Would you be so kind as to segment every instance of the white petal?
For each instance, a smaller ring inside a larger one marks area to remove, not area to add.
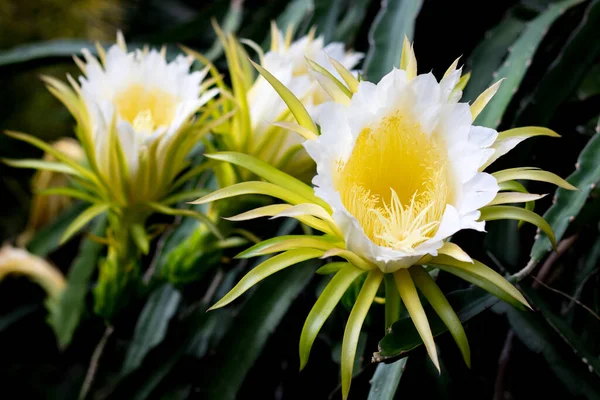
[[[493,145],[498,136],[498,132],[494,129],[489,128],[480,126],[471,126],[469,134],[469,141],[477,145],[481,148],[488,148]]]
[[[462,68],[460,68],[455,70],[449,74],[443,77],[440,83],[440,87],[442,98],[446,101],[450,103],[454,103],[455,102],[450,100],[450,95],[453,90],[458,82],[461,76],[462,72]]]
[[[477,173],[473,178],[464,184],[463,189],[463,195],[458,209],[461,215],[465,215],[473,211],[477,210],[491,202],[498,192],[499,188],[497,181],[493,176],[487,173]]]
[[[441,109],[441,90],[439,85],[432,73],[419,75],[409,82],[414,96],[414,103],[412,104],[413,116],[420,124],[422,130],[426,133],[432,133],[438,122]]]

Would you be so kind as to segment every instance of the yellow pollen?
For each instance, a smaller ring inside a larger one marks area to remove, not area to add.
[[[434,137],[422,132],[419,124],[411,121],[399,114],[394,114],[383,119],[377,127],[363,129],[358,136],[352,154],[345,163],[340,162],[336,170],[335,185],[345,207],[358,221],[368,237],[378,245],[410,253],[417,246],[435,235],[445,208],[450,201],[451,187],[448,162],[444,143],[438,143]]]
[[[156,128],[169,125],[173,119],[178,100],[176,97],[159,89],[149,89],[139,84],[134,84],[118,94],[115,99],[116,108],[121,118],[130,122],[136,132],[141,132],[152,133]]]
[[[134,131],[139,132],[150,132],[154,131],[155,125],[152,115],[151,111],[147,109],[142,111],[138,113],[133,122],[133,127]]]

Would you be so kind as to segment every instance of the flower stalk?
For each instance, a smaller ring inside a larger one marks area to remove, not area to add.
[[[149,252],[151,235],[145,222],[153,214],[190,217],[200,220],[215,237],[222,238],[213,221],[205,215],[196,211],[174,208],[175,204],[195,198],[202,193],[186,184],[203,171],[191,165],[190,153],[205,136],[231,116],[231,112],[222,112],[224,100],[215,98],[219,90],[213,87],[218,77],[209,65],[200,71],[190,72],[193,58],[180,55],[171,61],[166,60],[166,48],[129,51],[123,37],[119,32],[116,43],[107,50],[97,45],[97,57],[82,49],[83,59],[74,58],[83,75],[77,80],[67,75],[68,84],[52,77],[44,77],[48,90],[66,106],[76,121],[75,135],[85,155],[83,161],[30,135],[16,132],[6,132],[12,138],[27,142],[45,151],[53,159],[39,160],[3,160],[10,166],[62,173],[68,177],[63,186],[47,189],[42,194],[68,196],[90,204],[66,229],[61,238],[61,243],[66,242],[96,217],[106,213],[109,221],[107,258],[100,265],[99,281],[95,291],[95,312],[110,321],[139,290],[141,257]]]

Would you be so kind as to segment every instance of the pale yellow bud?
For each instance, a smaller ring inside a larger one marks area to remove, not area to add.
[[[24,275],[32,281],[40,285],[46,292],[49,298],[53,301],[61,294],[64,289],[66,284],[62,272],[42,258],[36,256],[23,249],[16,248],[6,245],[0,248],[0,281],[10,274]]]
[[[50,188],[67,186],[69,180],[65,174],[51,171],[42,170],[38,170],[34,175],[31,182],[32,197],[28,222],[26,229],[19,237],[17,241],[20,246],[24,246],[31,238],[35,233],[52,221],[65,209],[72,203],[72,199],[64,196],[56,195],[41,195],[40,192]],[[76,140],[69,138],[62,138],[51,145],[57,150],[78,161],[83,161],[85,155],[83,149]],[[47,161],[56,161],[52,155],[45,153],[43,159]]]

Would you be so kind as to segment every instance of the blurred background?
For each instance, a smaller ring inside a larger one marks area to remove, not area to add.
[[[505,102],[479,118],[477,123],[505,130],[514,126],[536,125],[551,127],[563,137],[531,139],[493,166],[497,169],[513,165],[541,167],[567,178],[582,190],[568,199],[563,196],[547,217],[561,239],[558,254],[549,255],[539,269],[521,285],[537,312],[519,313],[500,302],[465,324],[472,351],[472,369],[466,368],[449,334],[438,337],[443,373],[438,374],[421,347],[411,352],[394,398],[471,399],[527,399],[531,398],[600,399],[600,343],[599,210],[596,184],[600,178],[600,141],[597,130],[600,107],[600,1],[579,0],[465,1],[423,0],[232,0],[212,1],[174,0],[4,0],[0,2],[0,128],[27,132],[49,142],[72,136],[74,122],[65,108],[47,91],[38,77],[43,73],[63,79],[66,73],[79,74],[70,56],[99,41],[107,47],[121,29],[130,44],[169,45],[169,55],[177,55],[180,43],[206,54],[224,72],[227,68],[210,21],[214,17],[223,28],[267,47],[270,21],[276,21],[281,29],[293,23],[298,38],[314,26],[326,41],[341,41],[353,49],[367,54],[362,73],[370,80],[378,80],[398,61],[404,33],[414,40],[420,74],[432,71],[439,79],[457,56],[472,75],[462,101],[473,101],[479,93],[502,76]],[[307,368],[299,374],[297,344],[304,319],[327,280],[321,276],[291,274],[267,279],[240,306],[206,317],[201,299],[215,276],[135,302],[107,343],[87,398],[191,399],[305,399],[339,398],[339,350],[348,308],[339,307],[315,342]],[[0,283],[0,380],[6,393],[13,389],[22,398],[77,399],[96,347],[106,330],[102,320],[85,312],[67,349],[59,349],[54,332],[47,324],[43,290],[23,278],[9,277]],[[533,226],[490,222],[487,235],[461,233],[455,239],[468,253],[500,271],[513,273],[526,266],[536,234]],[[32,197],[31,172],[0,165],[0,241],[13,243],[27,227]],[[359,345],[360,358],[350,398],[372,398],[369,393],[376,366],[369,360],[384,332],[380,331],[382,310],[374,306]],[[41,248],[32,239],[30,250],[48,258],[66,274],[73,262],[91,255],[75,240],[60,248]],[[0,157],[42,157],[34,148],[0,134]],[[459,289],[466,284],[440,273],[439,284],[447,291]],[[535,209],[542,215],[553,204],[552,192]],[[554,189],[535,183],[530,190],[542,194]],[[51,229],[59,230],[60,216]],[[295,283],[283,288],[285,280]]]

